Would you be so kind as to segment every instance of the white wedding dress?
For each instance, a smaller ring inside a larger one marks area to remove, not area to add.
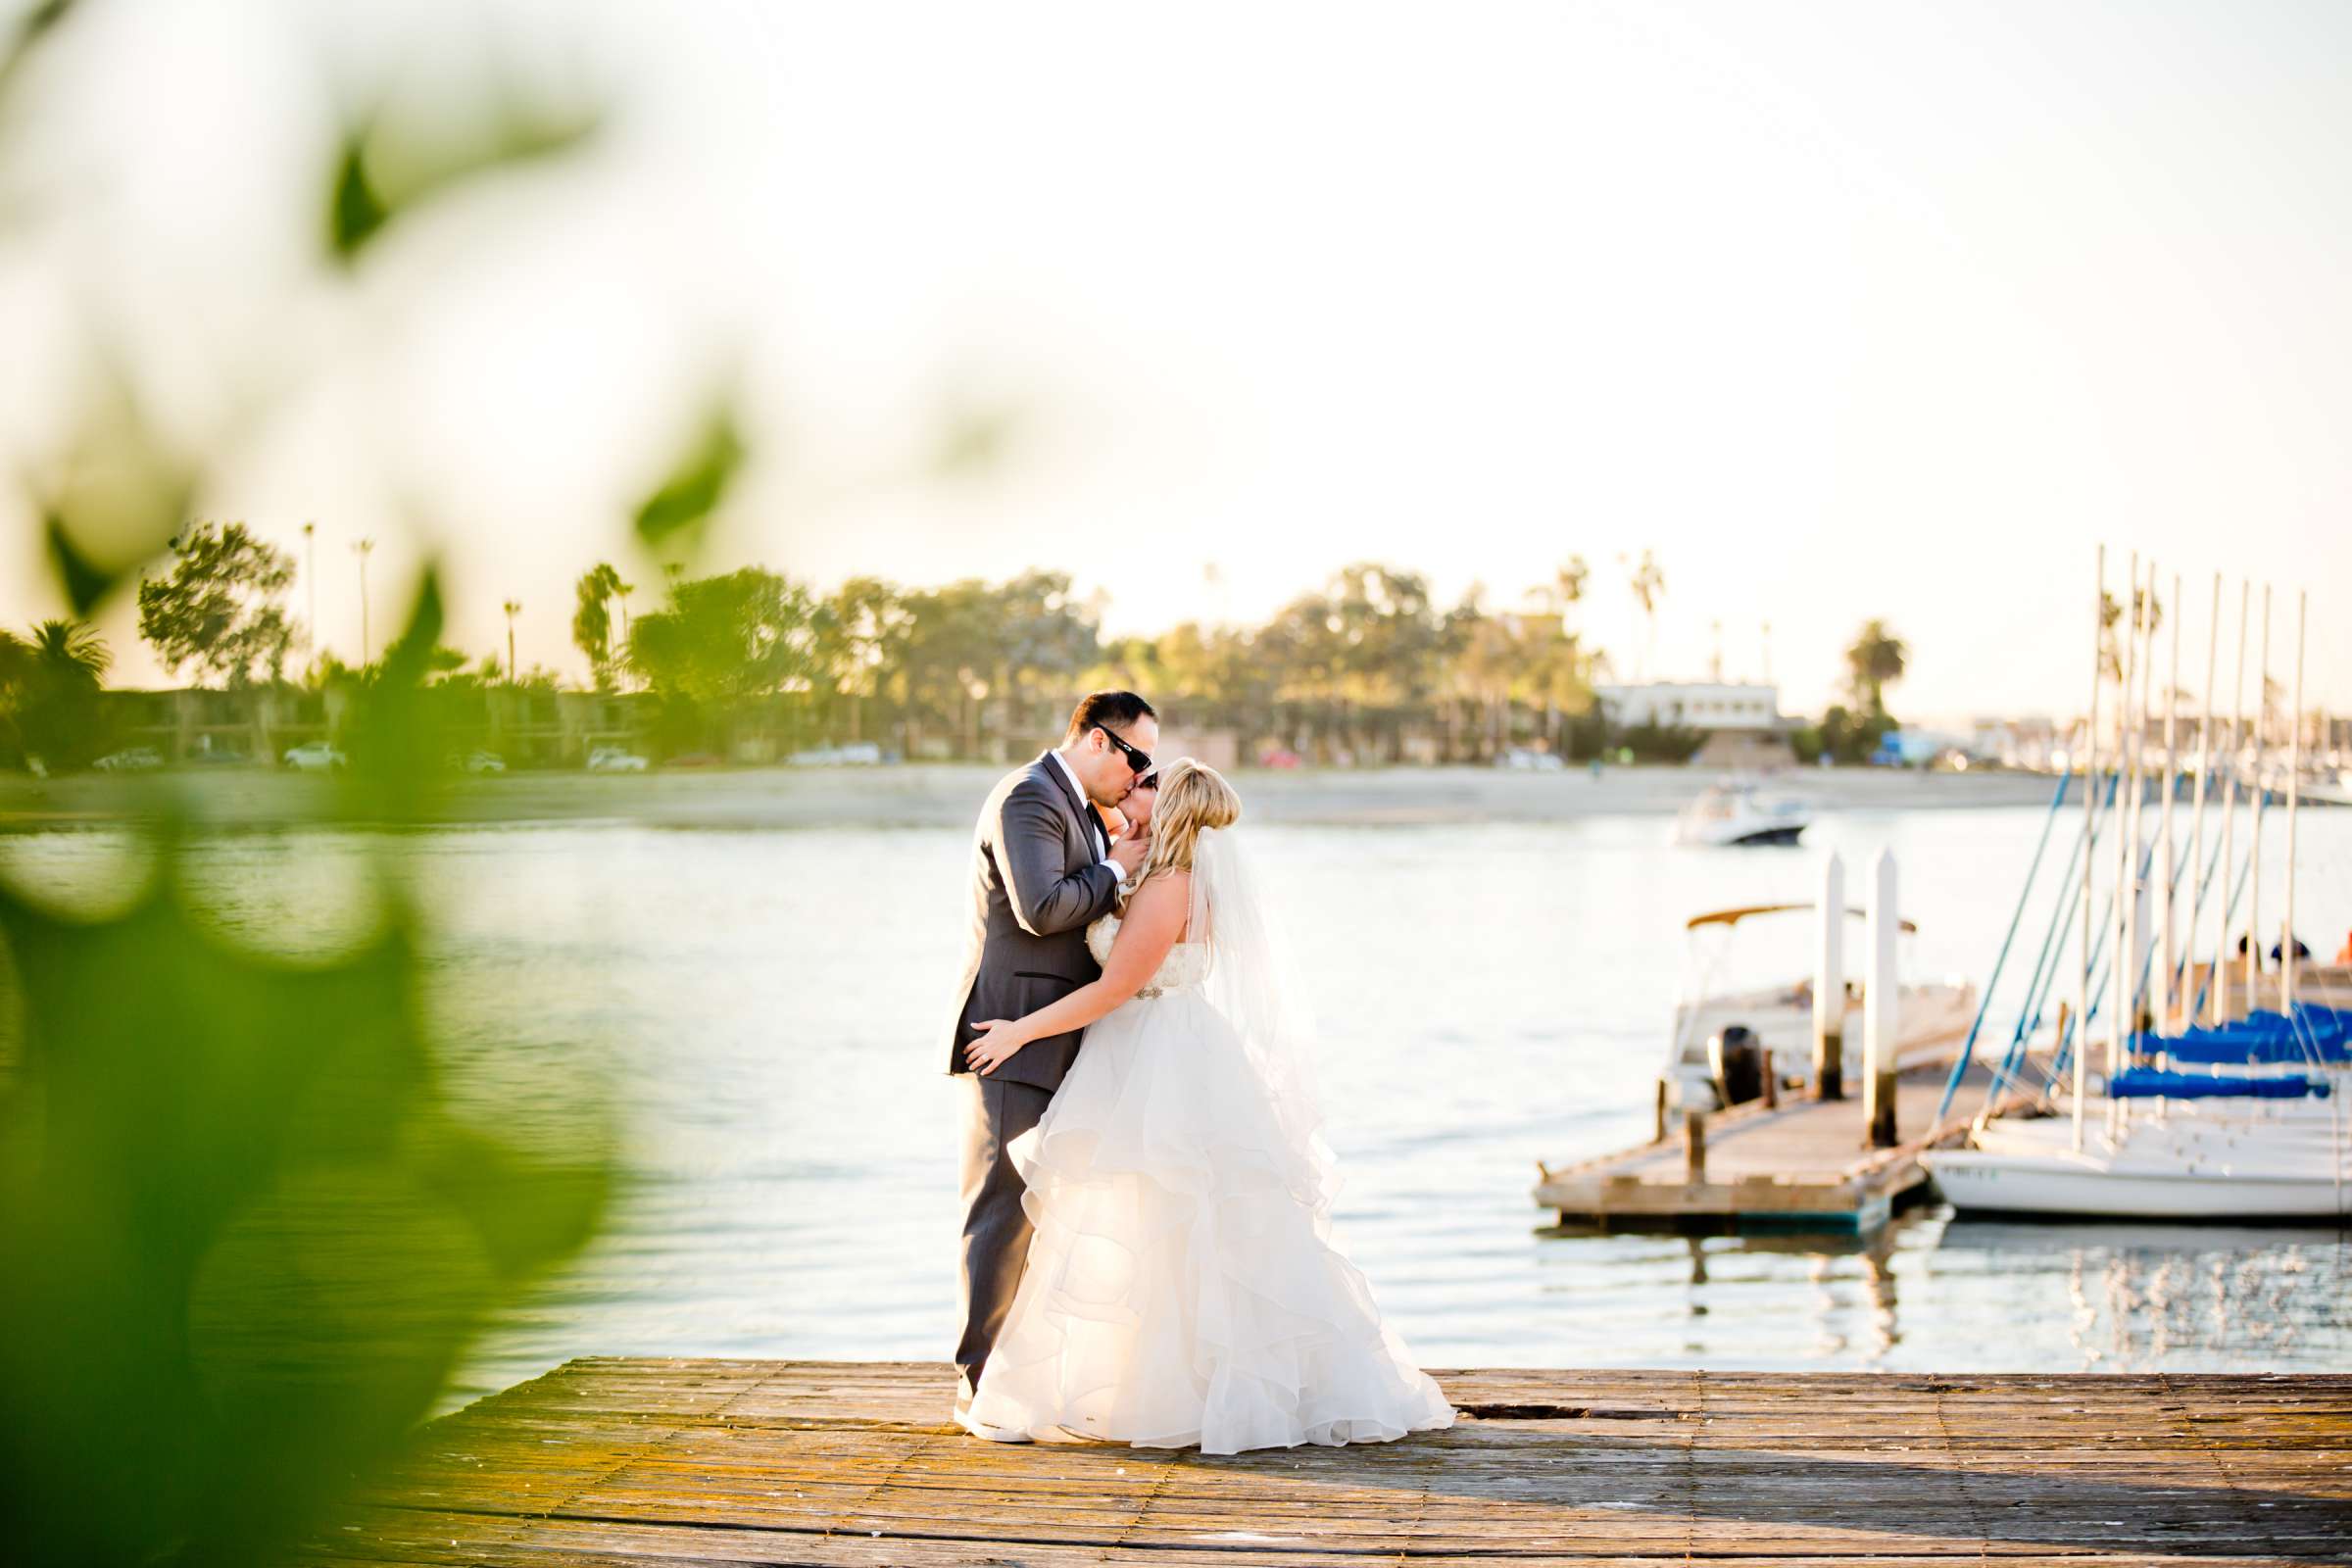
[[[1145,988],[1087,1031],[1075,1063],[1038,1125],[1010,1144],[1034,1233],[1024,1275],[973,1398],[972,1418],[1051,1442],[1068,1437],[1220,1453],[1296,1445],[1378,1442],[1452,1424],[1450,1404],[1381,1319],[1366,1281],[1329,1240],[1334,1160],[1315,1128],[1310,1091],[1290,1077],[1287,1060],[1237,1027],[1236,1015],[1268,1033],[1280,1032],[1261,994],[1218,1006],[1213,972],[1228,965],[1225,948],[1193,940],[1177,944]],[[1089,948],[1105,961],[1120,923],[1112,914],[1088,929]],[[1195,933],[1214,911],[1206,907],[1197,854]]]

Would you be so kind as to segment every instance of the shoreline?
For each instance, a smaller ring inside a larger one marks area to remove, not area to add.
[[[810,768],[769,767],[620,774],[548,771],[452,779],[431,822],[449,826],[611,821],[670,828],[797,829],[851,827],[969,827],[976,806],[1005,769],[993,763]],[[1669,816],[1721,777],[1714,770],[1663,765],[1539,773],[1462,766],[1361,769],[1237,770],[1234,780],[1259,822],[1323,826],[1527,824],[1608,816]],[[22,833],[149,819],[175,810],[200,829],[320,824],[338,819],[339,780],[267,768],[127,776],[86,773],[43,781],[17,774],[0,780],[0,832]],[[1765,779],[1766,790],[1802,799],[1818,811],[1973,808],[2045,805],[2055,786],[2051,776],[2026,773],[1921,773],[1870,768],[1790,770]]]

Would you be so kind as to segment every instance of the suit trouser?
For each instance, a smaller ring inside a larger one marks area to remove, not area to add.
[[[1026,1187],[1006,1153],[1007,1144],[1039,1123],[1051,1100],[1050,1090],[967,1072],[956,1075],[963,1097],[960,1194],[964,1209],[959,1289],[961,1331],[956,1354],[964,1396],[974,1393],[991,1349],[1010,1308],[1025,1266],[1032,1229],[1021,1203]]]

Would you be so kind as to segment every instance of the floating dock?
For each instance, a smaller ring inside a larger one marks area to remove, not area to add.
[[[1866,1232],[1886,1223],[1898,1203],[1929,1180],[1918,1152],[1960,1138],[1983,1102],[1990,1070],[1982,1064],[1971,1069],[1946,1120],[1932,1124],[1951,1068],[1948,1060],[1915,1066],[1896,1077],[1895,1147],[1868,1148],[1863,1097],[1854,1090],[1838,1101],[1783,1100],[1776,1107],[1753,1102],[1703,1117],[1703,1168],[1695,1173],[1685,1130],[1630,1150],[1557,1167],[1539,1165],[1536,1204],[1558,1210],[1563,1226],[1711,1229],[1775,1228]]]
[[[707,1568],[723,1563],[883,1565],[1195,1564],[1200,1568],[1468,1565],[1719,1564],[1724,1568],[1935,1568],[1987,1561],[2009,1568],[2245,1568],[2352,1561],[2352,1376],[1730,1374],[1690,1371],[1454,1371],[1436,1374],[1463,1415],[1453,1429],[1386,1445],[1217,1456],[1075,1444],[1006,1446],[969,1438],[949,1424],[953,1371],[941,1364],[620,1359],[578,1359],[419,1430],[407,1459],[319,1528],[291,1559],[310,1568],[465,1563],[489,1568]]]

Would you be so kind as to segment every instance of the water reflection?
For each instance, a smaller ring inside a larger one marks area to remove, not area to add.
[[[1910,1371],[2338,1369],[2352,1362],[2352,1244],[2342,1232],[2006,1224],[1914,1208],[1873,1237],[1566,1235],[1543,1230],[1529,1195],[1536,1161],[1594,1153],[1643,1138],[1687,913],[1711,904],[1807,896],[1813,858],[1683,856],[1650,819],[1505,828],[1260,829],[1254,841],[1298,951],[1301,984],[1321,1025],[1323,1096],[1346,1177],[1337,1226],[1409,1345],[1429,1364],[1886,1368]],[[428,895],[433,1011],[452,1035],[453,1082],[530,1080],[534,1114],[558,1115],[578,1085],[611,1082],[635,1118],[626,1133],[637,1185],[593,1251],[507,1323],[466,1376],[464,1393],[503,1387],[574,1353],[938,1358],[954,1316],[954,1103],[932,1046],[961,935],[955,922],[967,837],[958,831],[670,832],[629,825],[572,824],[407,834],[400,863]],[[1996,946],[2039,812],[1852,813],[1820,829],[1855,865],[1883,842],[1899,846],[1926,968],[1971,969]],[[201,906],[226,937],[293,956],[348,939],[370,919],[347,838],[303,832],[236,835],[205,843],[189,869]],[[121,836],[83,831],[0,840],[0,873],[66,898],[112,875]],[[2352,811],[2313,824],[2352,848]],[[1447,910],[1444,920],[1398,919],[1397,909]]]
[[[2061,1267],[2066,1278],[2068,1343],[2083,1367],[2134,1372],[2227,1357],[2229,1367],[2324,1364],[2338,1355],[2352,1308],[2345,1303],[2345,1256],[2352,1232],[2323,1225],[2238,1227],[2106,1221],[2044,1224],[1966,1216],[1945,1220],[1938,1250],[1956,1259],[1977,1252],[2019,1275]]]

